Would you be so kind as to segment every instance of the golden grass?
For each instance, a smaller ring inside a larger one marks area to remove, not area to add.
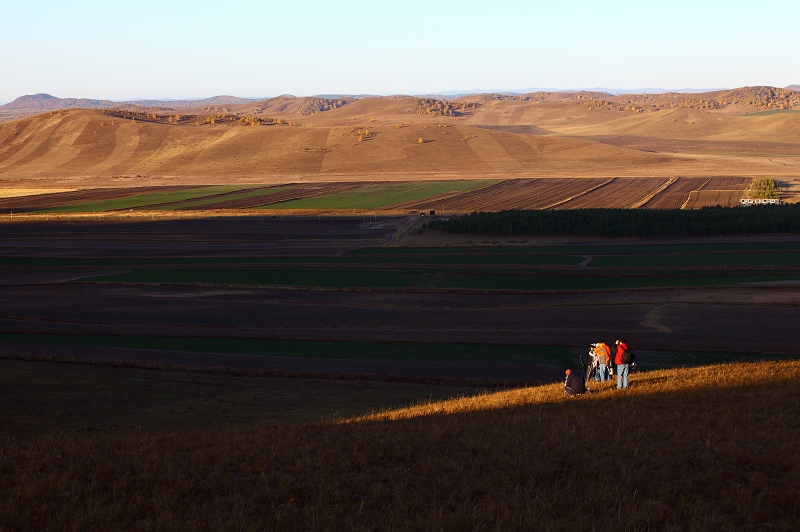
[[[648,395],[712,387],[716,389],[730,387],[759,385],[776,381],[776,374],[780,374],[779,379],[800,379],[800,362],[765,362],[758,364],[728,364],[710,368],[704,367],[677,370],[659,370],[637,375],[634,371],[631,381],[636,381],[628,389],[621,392],[629,396]],[[593,401],[619,394],[615,380],[602,383],[591,382],[587,384],[592,393],[576,398],[564,398],[562,383],[515,389],[476,396],[415,405],[407,408],[376,413],[342,421],[342,423],[354,423],[368,421],[399,420],[436,415],[446,415],[477,412],[529,405],[541,405],[564,401]]]
[[[594,395],[567,400],[558,385],[505,391],[478,397],[414,406],[355,419],[291,426],[232,426],[214,429],[161,432],[113,432],[92,436],[49,435],[28,441],[8,437],[0,443],[0,527],[39,529],[86,529],[465,530],[735,530],[748,529],[795,530],[800,516],[800,456],[796,450],[800,427],[796,413],[800,395],[800,361],[744,364],[633,374],[629,390],[615,392],[604,386]]]
[[[71,192],[75,190],[74,188],[57,188],[53,189],[47,188],[0,188],[0,198],[5,198],[22,197],[35,195],[56,193],[65,192]]]

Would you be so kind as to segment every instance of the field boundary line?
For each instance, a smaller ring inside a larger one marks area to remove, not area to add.
[[[650,201],[679,179],[674,176],[669,178],[667,182],[657,189],[646,196],[641,200],[630,205],[629,208],[637,209],[641,207]]]
[[[709,177],[698,189],[690,191],[685,202],[681,205],[680,210],[687,210],[691,208],[697,200],[699,196],[699,191],[703,189],[710,181],[712,177]],[[694,199],[692,202],[693,195],[694,193]]]
[[[568,202],[583,196],[592,192],[600,188],[610,184],[618,178],[611,178],[599,184],[586,190],[574,195],[551,204],[545,205],[536,210],[545,210],[550,209]]]

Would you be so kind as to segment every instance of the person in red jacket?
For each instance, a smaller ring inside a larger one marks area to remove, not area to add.
[[[630,364],[623,363],[623,356],[625,352],[629,350],[626,340],[623,338],[616,341],[617,350],[614,361],[617,367],[617,389],[628,388],[628,379]]]

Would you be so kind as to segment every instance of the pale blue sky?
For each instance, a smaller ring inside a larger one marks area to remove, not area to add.
[[[284,94],[307,95],[324,93],[419,94],[446,90],[604,87],[619,88],[697,88],[800,84],[800,52],[797,40],[800,0],[774,0],[770,2],[681,0],[666,2],[626,1],[505,1],[481,2],[441,0],[323,2],[298,0],[282,2],[231,1],[225,2],[146,0],[134,2],[94,1],[0,0],[0,49],[0,102],[7,102],[23,94],[45,92],[61,97],[82,97],[117,100],[152,98],[199,98],[222,94],[250,97]]]

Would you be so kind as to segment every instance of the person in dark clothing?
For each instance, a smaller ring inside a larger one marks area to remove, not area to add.
[[[583,375],[577,372],[572,372],[569,368],[566,371],[565,387],[564,391],[567,396],[574,396],[582,394],[586,392],[586,389]]]

